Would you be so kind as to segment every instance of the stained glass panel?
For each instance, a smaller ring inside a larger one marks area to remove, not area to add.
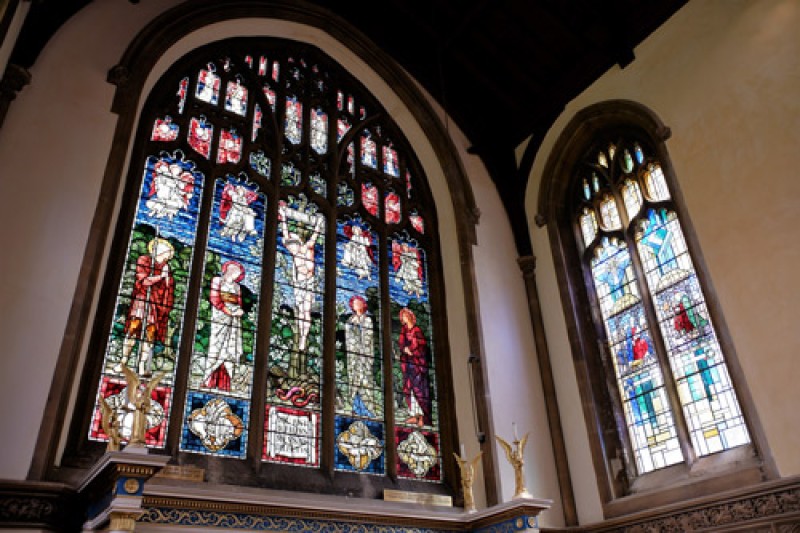
[[[670,199],[670,194],[661,167],[655,164],[650,164],[647,168],[644,175],[646,191],[651,199],[655,201],[662,201]]]
[[[185,411],[185,426],[181,442],[181,450],[237,456],[232,449],[246,450],[246,435],[241,429],[248,427],[254,365],[258,307],[262,268],[262,243],[264,228],[265,199],[256,186],[248,182],[246,174],[239,177],[229,176],[216,183],[205,258],[204,276],[189,377],[190,396]],[[231,395],[242,399],[232,403]]]
[[[286,97],[284,128],[285,136],[289,142],[296,145],[300,143],[302,139],[302,130],[303,104],[294,96]]]
[[[645,266],[648,285],[655,298],[659,323],[667,348],[673,375],[677,383],[680,400],[695,448],[700,456],[731,448],[750,441],[717,337],[676,215],[671,211],[650,209],[647,220],[642,221],[636,234],[637,245],[642,262]]]
[[[643,201],[642,195],[638,183],[632,180],[626,180],[626,181],[622,189],[622,194],[628,218],[629,220],[636,216],[641,208]]]
[[[177,140],[179,133],[179,125],[172,122],[172,118],[168,115],[163,119],[156,119],[151,136],[151,141],[156,141],[167,142]]]
[[[337,225],[337,293],[336,301],[337,313],[337,392],[336,411],[343,414],[377,420],[383,420],[383,376],[381,350],[379,273],[378,266],[377,236],[359,216],[339,221]]]
[[[220,84],[220,79],[216,72],[216,68],[213,63],[209,63],[206,68],[201,70],[199,74],[196,88],[195,97],[199,100],[214,105],[218,104]]]
[[[335,420],[335,441],[336,445],[335,458],[335,469],[343,471],[355,471],[360,473],[383,474],[385,470],[384,459],[385,440],[384,433],[384,425],[380,423],[371,421],[337,416]]]
[[[211,143],[213,132],[213,126],[206,122],[205,117],[196,118],[194,116],[191,120],[188,135],[188,142],[192,149],[207,159],[210,157]]]
[[[617,382],[625,411],[629,435],[639,471],[643,473],[679,462],[683,460],[664,386],[664,380],[653,351],[653,347],[634,276],[630,255],[625,244],[619,241],[603,237],[592,261],[592,271],[599,303],[605,324],[608,346],[613,356]]]
[[[584,242],[584,246],[589,246],[594,240],[597,235],[598,227],[596,216],[594,211],[587,208],[584,208],[583,212],[580,217],[580,226]]]
[[[395,177],[399,177],[400,173],[398,163],[396,150],[385,145],[382,149],[383,153],[384,167],[384,172],[389,175]]]
[[[390,190],[385,195],[384,205],[385,221],[388,224],[396,224],[400,222],[401,218],[401,207],[400,198],[394,191]]]
[[[178,97],[178,110],[179,114],[182,114],[184,109],[188,92],[189,79],[190,78],[186,77],[181,80],[179,84],[179,88],[176,94]]]
[[[426,268],[426,256],[423,249],[413,240],[403,235],[396,235],[391,240],[390,256],[391,268],[389,287],[391,305],[393,358],[394,362],[393,374],[394,382],[396,437],[398,449],[398,474],[423,479],[438,479],[440,474],[436,467],[438,459],[438,403],[436,397],[431,319]]]
[[[228,82],[225,101],[225,110],[238,114],[238,115],[245,116],[247,112],[248,96],[248,89],[242,85],[241,80],[237,77],[235,80]]]
[[[328,147],[328,115],[321,108],[311,108],[311,147],[319,154],[326,154]]]
[[[119,287],[114,317],[108,340],[99,387],[99,397],[113,410],[123,440],[130,438],[133,421],[133,411],[129,409],[123,367],[129,367],[141,380],[157,379],[157,384],[151,394],[151,406],[147,414],[146,445],[163,448],[165,442],[184,313],[204,175],[195,170],[195,164],[179,151],[147,157],[132,230],[129,239],[125,265]],[[108,440],[101,423],[101,408],[97,402],[89,435],[91,440]]]
[[[267,441],[273,443],[270,448],[275,454],[264,456],[266,460],[281,461],[294,458],[281,455],[279,444],[302,430],[306,438],[318,438],[318,432],[310,422],[313,413],[317,418],[321,403],[322,335],[322,303],[324,287],[324,233],[326,222],[318,207],[301,195],[280,201],[278,211],[279,234],[276,260],[273,306],[273,316],[268,366],[269,380],[267,395],[268,411],[267,428],[271,422],[276,429],[267,431]],[[285,406],[304,409],[300,411],[270,410],[270,406]],[[270,422],[270,412],[275,419]],[[312,447],[318,450],[318,443]]]
[[[604,227],[610,230],[615,229],[620,229],[622,226],[620,217],[616,201],[613,196],[607,194],[602,198],[600,205],[600,217]]]
[[[219,145],[217,153],[217,164],[237,163],[240,161],[242,150],[242,137],[234,130],[230,130],[222,129],[220,133]]]
[[[377,168],[377,147],[375,141],[369,131],[365,129],[365,133],[361,137],[361,163],[365,166],[375,169]]]

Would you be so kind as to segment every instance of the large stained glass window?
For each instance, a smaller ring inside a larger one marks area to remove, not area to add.
[[[102,329],[105,350],[88,433],[89,440],[104,442],[109,421],[120,428],[123,442],[130,438],[133,418],[126,394],[128,369],[141,381],[156,380],[147,414],[146,446],[173,453],[260,465],[257,469],[302,467],[430,482],[443,481],[434,297],[435,257],[434,215],[424,178],[405,139],[376,101],[344,71],[316,49],[278,40],[243,39],[196,51],[177,63],[156,85],[144,109],[131,169],[138,193],[129,221],[122,220],[127,246],[109,326]]]
[[[591,290],[600,318],[610,367],[614,370],[616,389],[627,431],[627,440],[635,460],[639,475],[687,460],[686,453],[701,457],[751,442],[706,301],[660,161],[642,140],[622,138],[596,144],[580,167],[574,198],[574,222],[586,268],[590,274]]]

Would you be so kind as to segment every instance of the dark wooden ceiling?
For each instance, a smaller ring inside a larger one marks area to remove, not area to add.
[[[533,150],[566,104],[614,64],[623,68],[635,60],[634,48],[689,0],[383,0],[375,3],[362,0],[317,0],[312,2],[328,9],[352,23],[407,70],[446,109],[453,122],[465,133],[471,145],[470,150],[484,161],[506,207],[520,255],[531,253],[523,202],[530,161],[518,168],[513,150],[528,137]],[[59,25],[92,0],[35,0],[10,61],[27,68],[33,65],[40,50]]]

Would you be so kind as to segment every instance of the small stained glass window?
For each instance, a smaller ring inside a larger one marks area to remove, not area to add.
[[[587,251],[585,267],[591,274],[591,291],[601,317],[606,357],[614,370],[617,393],[625,423],[626,443],[633,455],[638,473],[642,474],[685,461],[684,450],[687,446],[700,457],[750,443],[750,438],[700,280],[694,265],[663,169],[654,156],[637,140],[623,139],[612,143],[597,143],[608,148],[609,159],[620,164],[610,164],[603,150],[592,151],[596,159],[584,161],[584,167],[595,168],[590,181],[584,176],[577,177],[581,185],[575,199],[575,219]],[[617,198],[621,198],[624,210],[620,213]],[[603,174],[603,189],[599,184],[599,172]],[[597,192],[601,195],[599,201],[592,199]]]

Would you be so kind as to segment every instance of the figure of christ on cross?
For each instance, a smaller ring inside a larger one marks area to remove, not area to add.
[[[284,245],[292,256],[291,267],[291,273],[295,305],[295,316],[297,325],[298,337],[295,351],[291,355],[289,367],[289,377],[296,378],[306,371],[306,353],[311,323],[311,313],[316,293],[315,250],[315,245],[323,228],[324,220],[321,216],[311,215],[288,207],[285,202],[281,201],[278,210],[278,217]],[[299,222],[307,222],[312,228],[312,234],[304,241],[296,232],[290,231],[287,221],[288,216]]]

